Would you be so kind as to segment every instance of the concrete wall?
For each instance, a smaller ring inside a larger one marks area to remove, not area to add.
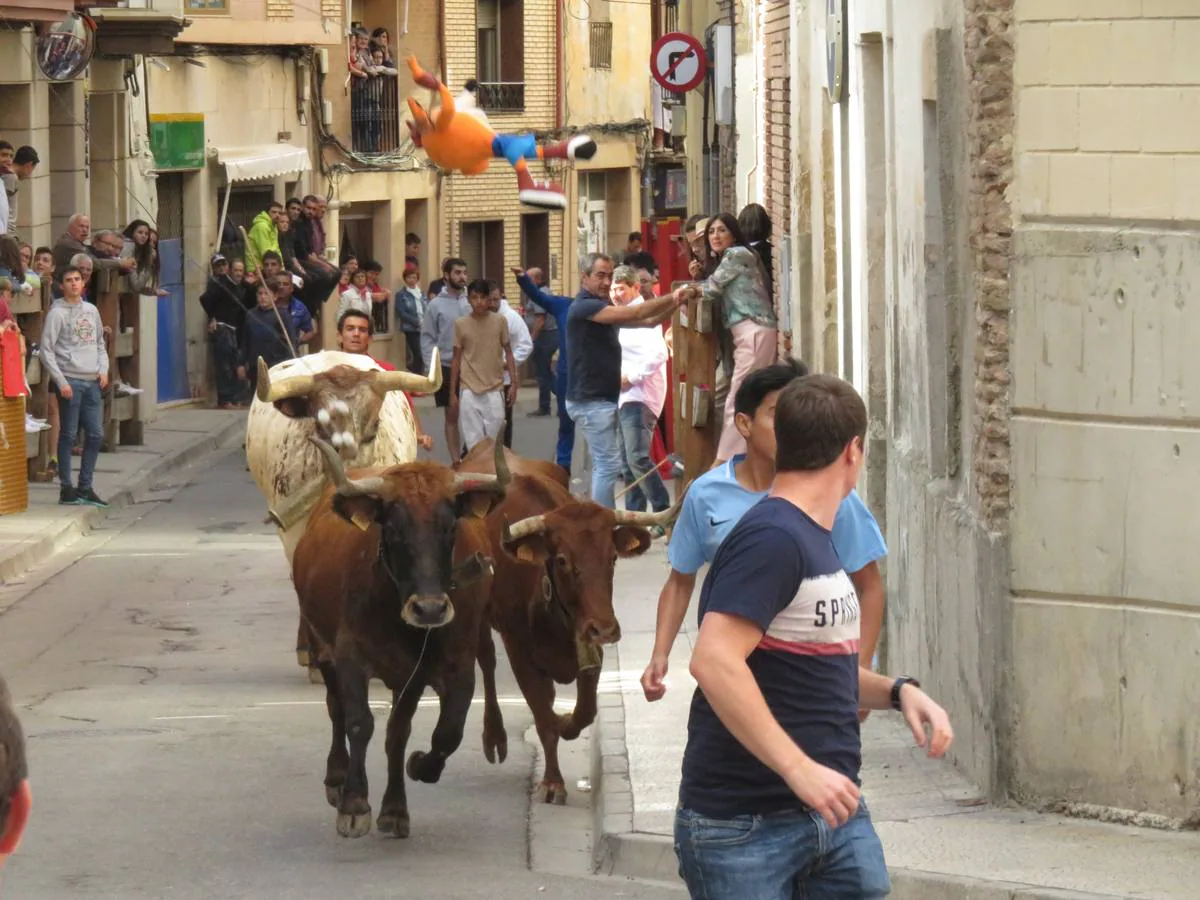
[[[228,45],[330,45],[341,42],[343,7],[339,0],[229,0],[226,11],[216,12],[187,10],[188,25],[177,38],[178,43]]]
[[[1198,574],[1189,541],[1197,522],[1192,490],[1194,439],[1194,345],[1200,322],[1190,291],[1200,276],[1200,192],[1200,63],[1195,51],[1200,12],[1193,4],[1155,0],[1132,3],[1018,1],[1016,80],[1019,88],[1013,296],[1012,553],[1014,711],[1012,790],[1023,801],[1078,810],[1113,807],[1195,822],[1200,812],[1200,734],[1195,713],[1200,699],[1200,625],[1193,586]]]
[[[802,310],[801,347],[816,369],[841,373],[864,393],[871,417],[867,474],[862,488],[886,528],[888,600],[885,671],[913,674],[951,711],[957,732],[953,760],[979,784],[996,792],[1002,789],[998,749],[1004,738],[1008,631],[1006,519],[990,488],[999,452],[987,442],[999,428],[981,404],[1006,377],[1007,358],[978,343],[990,326],[987,311],[1007,300],[1007,248],[996,242],[989,255],[975,252],[982,244],[1001,241],[1008,221],[1003,189],[1010,169],[988,149],[1012,124],[1012,49],[1006,23],[1011,0],[922,0],[898,6],[874,0],[853,0],[848,7],[847,97],[835,106],[826,97],[824,21],[813,21],[806,35],[808,96],[800,105],[810,189],[797,212],[796,230],[812,234],[809,304]]]

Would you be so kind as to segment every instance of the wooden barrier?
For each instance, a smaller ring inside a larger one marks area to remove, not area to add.
[[[103,450],[112,451],[119,445],[140,445],[144,443],[144,413],[142,399],[145,395],[117,395],[116,386],[119,381],[133,388],[140,387],[140,370],[139,308],[142,302],[157,302],[153,297],[145,297],[127,292],[127,278],[110,270],[97,270],[92,283],[96,293],[94,300],[106,331],[106,343],[110,362],[109,387],[105,392],[104,418],[105,426]]]
[[[674,313],[672,329],[673,363],[671,367],[674,414],[674,450],[682,460],[684,468],[683,480],[684,486],[707,471],[715,460],[721,413],[716,407],[713,400],[719,352],[713,320],[714,310],[712,303],[701,298],[694,298]],[[672,285],[673,289],[691,282],[677,282]]]
[[[53,301],[51,285],[43,281],[40,290],[31,295],[14,293],[11,307],[27,346],[40,345],[45,316]],[[50,444],[49,430],[25,434],[26,457],[30,481],[46,481],[49,477],[45,471],[49,458],[54,454]],[[49,377],[42,369],[40,355],[31,357],[26,368],[26,377],[32,390],[26,404],[27,411],[37,418],[45,419],[47,415]]]

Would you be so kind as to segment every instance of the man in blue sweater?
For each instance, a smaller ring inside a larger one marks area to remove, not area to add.
[[[568,361],[566,336],[567,332],[566,322],[572,298],[549,293],[546,289],[544,275],[540,269],[532,268],[526,271],[514,266],[513,271],[520,288],[526,296],[553,317],[558,327],[558,360],[555,391],[557,398],[559,426],[555,461],[570,474],[575,434],[575,424],[568,416],[565,408],[569,365]]]

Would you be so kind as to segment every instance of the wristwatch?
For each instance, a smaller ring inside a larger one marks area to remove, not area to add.
[[[907,676],[902,676],[895,679],[891,690],[890,699],[892,708],[897,711],[902,711],[900,698],[902,687],[907,684],[920,688],[920,683],[914,678]]]

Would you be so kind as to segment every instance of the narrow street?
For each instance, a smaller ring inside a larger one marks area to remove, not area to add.
[[[529,871],[529,791],[534,749],[521,738],[532,721],[502,656],[498,678],[510,745],[506,763],[489,767],[480,751],[480,706],[472,714],[464,742],[438,785],[409,784],[413,836],[402,843],[373,834],[355,842],[337,837],[321,783],[330,734],[322,687],[312,686],[293,660],[296,603],[277,538],[263,522],[263,504],[236,445],[214,455],[141,503],[110,515],[103,526],[0,597],[0,656],[27,730],[36,810],[26,840],[3,874],[3,896],[28,900],[72,897],[137,898],[294,897],[669,897],[678,893],[623,881],[552,876]],[[373,806],[384,791],[383,732],[379,728],[368,755]],[[414,724],[411,747],[426,747],[437,710],[428,694]],[[385,715],[385,692],[375,685],[376,714]],[[439,434],[441,424],[430,414],[427,429]],[[538,810],[538,820],[561,811]]]

